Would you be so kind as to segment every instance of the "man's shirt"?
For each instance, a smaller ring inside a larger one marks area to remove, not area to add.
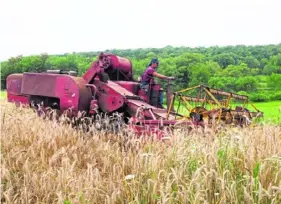
[[[142,76],[141,78],[141,82],[149,83],[152,78],[153,81],[153,74],[155,71],[155,69],[150,66],[145,70],[145,71]]]

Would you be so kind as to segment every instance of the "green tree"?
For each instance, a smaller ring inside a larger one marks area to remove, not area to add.
[[[22,56],[19,56],[15,57],[9,58],[7,62],[1,62],[1,89],[6,89],[6,79],[8,75],[15,73],[21,73],[22,71],[22,67],[20,63],[23,57]]]
[[[242,77],[238,78],[235,84],[236,84],[236,91],[241,91],[252,92],[256,91],[258,86],[258,82],[255,77],[251,76],[245,76],[247,77]]]
[[[280,92],[281,88],[281,74],[277,74],[273,73],[272,75],[268,77],[267,83],[268,87],[272,88],[270,89],[279,90]]]
[[[256,68],[260,67],[260,63],[257,59],[252,56],[247,56],[244,61],[245,61],[245,62],[248,66],[250,68]]]
[[[243,63],[239,65],[230,65],[226,68],[220,72],[217,73],[216,76],[223,76],[236,77],[240,77],[246,75],[250,73],[250,71],[246,64],[244,63]]]
[[[225,68],[230,65],[235,64],[235,60],[233,54],[234,53],[221,53],[223,54],[219,54],[214,57],[214,61],[218,62],[222,68]]]
[[[263,70],[263,73],[267,75],[270,75],[274,73],[279,73],[279,72],[281,68],[279,66],[271,64],[269,64],[265,66]]]
[[[210,77],[209,82],[208,81],[209,86],[214,88],[226,90],[224,91],[236,91],[236,87],[235,83],[237,79],[236,77]]]

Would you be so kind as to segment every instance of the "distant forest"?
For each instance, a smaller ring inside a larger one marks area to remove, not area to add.
[[[143,72],[149,63],[152,57],[157,57],[160,63],[157,71],[162,74],[176,77],[174,90],[178,90],[200,84],[204,84],[211,87],[248,95],[252,101],[260,101],[281,100],[281,44],[275,45],[245,46],[243,45],[219,47],[217,46],[207,48],[203,47],[192,48],[186,47],[175,47],[169,46],[162,48],[132,49],[120,50],[115,49],[101,51],[104,52],[116,54],[122,57],[128,58],[132,61],[134,78],[137,79]],[[100,53],[101,52],[84,52],[80,53],[68,53],[61,55],[49,55],[45,53],[34,56],[21,56],[13,57],[6,61],[1,63],[1,88],[5,90],[6,84],[6,77],[12,73],[35,72],[42,72],[49,69],[56,69],[76,71],[80,77],[85,72]]]

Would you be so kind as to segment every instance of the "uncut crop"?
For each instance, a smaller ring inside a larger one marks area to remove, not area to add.
[[[133,137],[130,133],[116,135],[93,129],[87,132],[75,129],[59,121],[55,121],[39,118],[31,109],[18,107],[1,101],[1,203],[8,203],[281,203],[281,127],[270,125],[251,126],[246,128],[230,127],[217,127],[210,129],[195,129],[188,133],[182,130],[176,130],[174,134],[162,141],[155,141]]]

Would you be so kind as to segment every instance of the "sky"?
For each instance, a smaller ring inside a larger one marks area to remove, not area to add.
[[[200,47],[235,45],[261,45],[281,43],[281,0],[137,0],[44,0],[1,0],[0,5],[0,62],[19,55],[27,56],[44,53],[53,54],[59,54],[77,52],[100,51],[111,49],[161,48],[169,45],[173,46]]]

